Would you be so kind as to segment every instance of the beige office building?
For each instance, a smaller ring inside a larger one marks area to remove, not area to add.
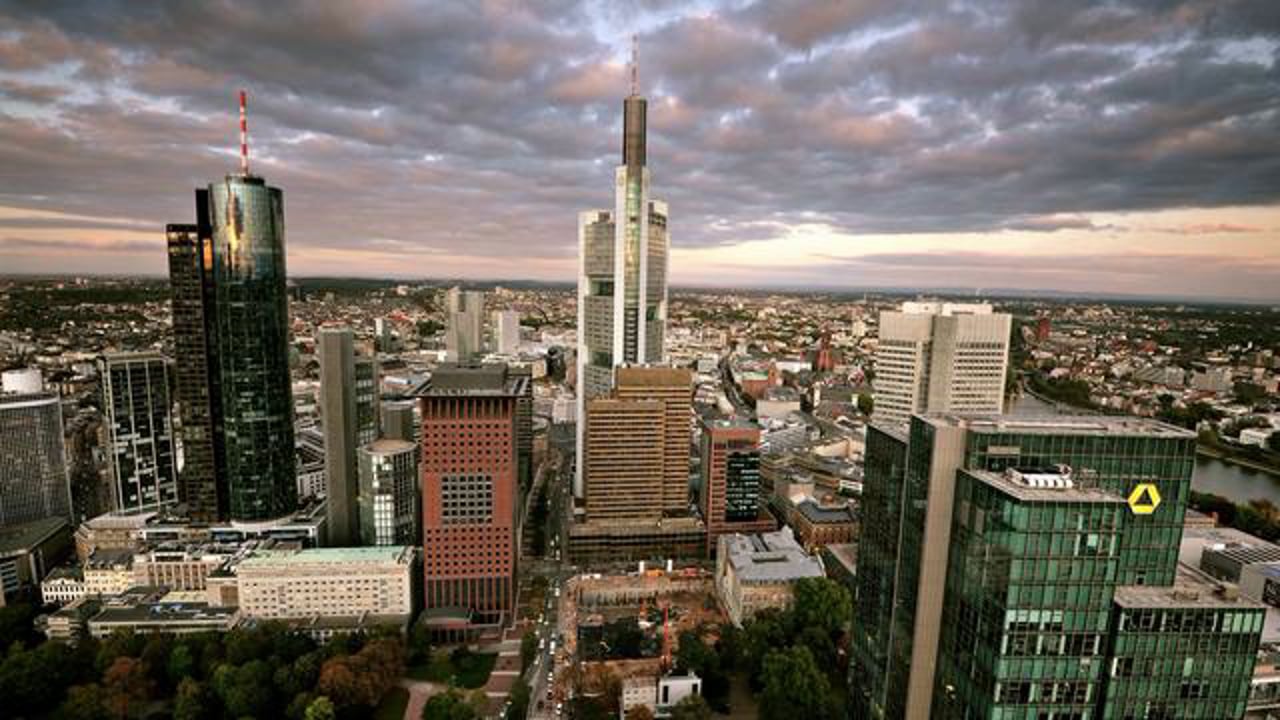
[[[283,620],[322,617],[349,617],[365,615],[409,617],[413,610],[412,570],[417,549],[411,546],[332,548],[260,551],[239,563],[236,571],[240,609],[245,617]]]
[[[912,414],[942,412],[998,414],[1002,413],[1011,329],[1011,315],[993,312],[990,304],[964,304],[921,302],[906,302],[898,312],[881,312],[875,370],[875,417],[878,422],[897,426],[906,425]]]
[[[620,367],[616,370],[614,398],[623,402],[656,402],[662,404],[661,475],[660,487],[652,490],[647,502],[651,505],[660,499],[660,510],[667,515],[687,515],[689,499],[690,453],[692,433],[692,418],[693,378],[690,370],[685,368],[653,367]]]

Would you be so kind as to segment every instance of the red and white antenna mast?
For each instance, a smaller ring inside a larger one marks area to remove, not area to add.
[[[240,138],[240,170],[242,176],[249,176],[248,152],[246,108],[246,100],[247,96],[246,91],[241,90],[239,94],[239,116]]]

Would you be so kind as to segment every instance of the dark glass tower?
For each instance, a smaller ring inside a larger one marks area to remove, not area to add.
[[[225,179],[208,186],[207,218],[198,224],[209,227],[209,245],[216,375],[214,386],[220,399],[229,512],[231,520],[254,521],[279,517],[296,510],[297,500],[292,397],[288,364],[288,320],[282,192],[252,174],[228,175]]]

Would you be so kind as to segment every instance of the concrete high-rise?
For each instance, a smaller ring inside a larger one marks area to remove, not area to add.
[[[446,364],[437,368],[428,386],[420,392],[422,454],[420,468],[422,490],[424,599],[432,627],[439,632],[465,634],[479,626],[504,625],[512,619],[515,605],[517,557],[517,405],[530,378],[509,372],[504,364]]]
[[[1003,406],[1011,328],[1011,316],[992,312],[991,305],[907,302],[898,312],[884,312],[880,314],[878,343],[875,358],[875,416],[879,423],[905,425],[913,414],[930,412],[1001,413]]]
[[[496,353],[507,355],[513,355],[517,352],[520,341],[520,317],[518,312],[514,310],[505,310],[492,312],[492,325],[493,345],[492,350]]]
[[[761,503],[760,444],[761,431],[758,425],[742,420],[708,420],[701,421],[699,508],[707,528],[708,553],[715,552],[720,535],[735,533],[752,534],[775,531],[778,526]]]
[[[693,417],[692,401],[694,389],[692,372],[685,368],[653,367],[621,367],[616,369],[614,397],[621,401],[655,401],[661,403],[663,416],[662,433],[661,478],[659,486],[652,489],[653,494],[649,500],[666,516],[688,515]]]
[[[480,291],[467,291],[455,286],[446,293],[446,351],[450,361],[460,363],[469,363],[483,351],[483,338],[485,293]]]
[[[254,521],[279,518],[298,509],[292,397],[288,362],[289,334],[283,193],[248,171],[247,145],[243,136],[241,171],[196,191],[196,224],[167,226],[184,458],[180,490],[192,519]]]
[[[72,519],[71,496],[65,458],[61,404],[57,394],[44,392],[31,394],[0,394],[0,529],[53,517]]]
[[[417,433],[414,410],[417,403],[410,400],[394,400],[383,402],[381,406],[381,416],[382,436],[386,438],[417,442]]]
[[[175,504],[178,500],[178,490],[167,358],[155,353],[108,353],[98,360],[107,433],[108,462],[112,478],[112,503],[115,510],[126,511],[149,509]]]
[[[1178,565],[1178,549],[1195,456],[1195,434],[1147,419],[1096,416],[1027,417],[939,414],[914,416],[907,434],[898,426],[871,426],[866,439],[866,473],[850,666],[851,706],[853,718],[1169,717],[1171,707],[1187,710],[1177,717],[1239,717],[1243,712],[1261,621],[1259,608]]]
[[[631,94],[623,102],[622,162],[615,170],[615,201],[613,210],[593,210],[580,213],[578,224],[580,266],[578,279],[577,332],[577,391],[579,419],[585,417],[586,401],[608,395],[614,385],[614,370],[624,364],[660,363],[665,355],[665,328],[667,317],[669,231],[667,204],[649,197],[649,173],[646,163],[647,100],[637,93],[634,57]],[[578,451],[575,495],[583,496],[583,423],[578,424]]]
[[[378,439],[380,414],[376,357],[356,353],[353,334],[349,328],[321,328],[318,346],[321,379],[320,396],[321,415],[325,439],[325,459],[329,544],[340,546],[359,544],[362,534],[359,528],[360,514],[357,502],[360,487],[357,460],[357,449]]]
[[[418,463],[419,445],[409,441],[383,438],[364,445],[358,450],[359,484],[359,530],[361,544],[370,546],[411,545],[420,542],[418,530],[421,518],[419,510]]]

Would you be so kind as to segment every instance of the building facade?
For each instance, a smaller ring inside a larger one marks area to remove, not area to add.
[[[419,445],[408,441],[383,438],[362,446],[358,453],[359,486],[358,503],[360,540],[361,544],[374,546],[413,545],[419,542],[419,510],[418,463]]]
[[[913,414],[929,412],[1002,413],[1011,329],[1011,315],[993,313],[990,305],[908,302],[897,312],[881,312],[879,336],[875,359],[875,415],[877,422],[905,425]]]
[[[520,343],[520,317],[518,312],[514,310],[493,311],[492,316],[493,349],[495,353],[506,355],[514,355],[518,350]]]
[[[615,169],[615,201],[613,210],[594,210],[580,213],[578,221],[579,255],[577,342],[577,377],[578,417],[584,417],[585,401],[609,394],[614,385],[614,369],[624,364],[660,363],[665,355],[665,328],[667,317],[669,235],[667,229],[668,213],[666,203],[650,199],[646,149],[647,101],[634,88],[623,104],[622,164]],[[582,474],[582,431],[580,425],[575,493],[580,498],[585,490]]]
[[[422,491],[424,591],[426,609],[456,626],[503,625],[512,618],[516,589],[517,480],[516,405],[529,378],[508,372],[506,365],[445,365],[438,367],[429,384],[420,394],[422,455],[420,468]]]
[[[449,361],[463,363],[471,362],[483,349],[483,341],[485,293],[478,291],[467,291],[455,286],[446,293],[446,349]]]
[[[1151,682],[1138,689],[1114,690],[1126,595],[1155,593],[1170,608],[1179,602],[1197,616],[1252,617],[1255,608],[1179,568],[1178,551],[1195,450],[1195,434],[1150,420],[1100,416],[1029,418],[941,414],[913,417],[908,436],[894,428],[870,427],[866,443],[866,472],[850,670],[851,700],[854,718],[906,718],[1173,717],[1156,711],[1184,699],[1180,682]],[[1204,673],[1206,651],[1193,637],[1202,625],[1164,624],[1166,663],[1176,663],[1188,683]],[[1237,686],[1242,709],[1252,665],[1242,674],[1215,679],[1204,700],[1229,704]],[[1245,644],[1232,642],[1220,649],[1225,676],[1237,672]],[[1124,697],[1146,703],[1138,714]],[[1210,712],[1185,717],[1237,717]]]
[[[179,500],[167,358],[155,353],[114,353],[105,355],[98,360],[108,438],[109,466],[111,471],[114,510],[133,511],[174,504]]]
[[[0,394],[0,529],[49,518],[60,517],[70,520],[72,516],[71,495],[65,457],[61,402],[56,394],[44,392],[32,394]]]
[[[320,359],[322,420],[325,438],[324,442],[330,543],[337,546],[357,544],[361,536],[357,503],[359,488],[357,449],[378,438],[380,415],[376,356],[356,355],[353,332],[348,328],[325,328],[320,331],[318,354]]]
[[[414,411],[416,402],[405,400],[403,401],[389,401],[382,403],[381,409],[382,417],[382,433],[384,438],[417,442],[417,431]]]
[[[799,579],[825,577],[820,561],[807,554],[795,540],[789,527],[777,531],[755,535],[728,534],[719,536],[716,557],[715,588],[731,622],[740,627],[744,621],[765,608],[789,608],[794,600],[793,585]]]
[[[707,531],[708,554],[715,550],[720,535],[727,533],[760,533],[775,530],[776,524],[761,502],[760,448],[760,428],[752,423],[735,420],[702,420],[699,506]]]
[[[413,614],[413,572],[417,550],[412,545],[370,548],[329,548],[302,550],[258,551],[238,564],[236,571],[240,609],[244,617],[285,620],[319,617],[347,617],[364,615],[408,617]]]

